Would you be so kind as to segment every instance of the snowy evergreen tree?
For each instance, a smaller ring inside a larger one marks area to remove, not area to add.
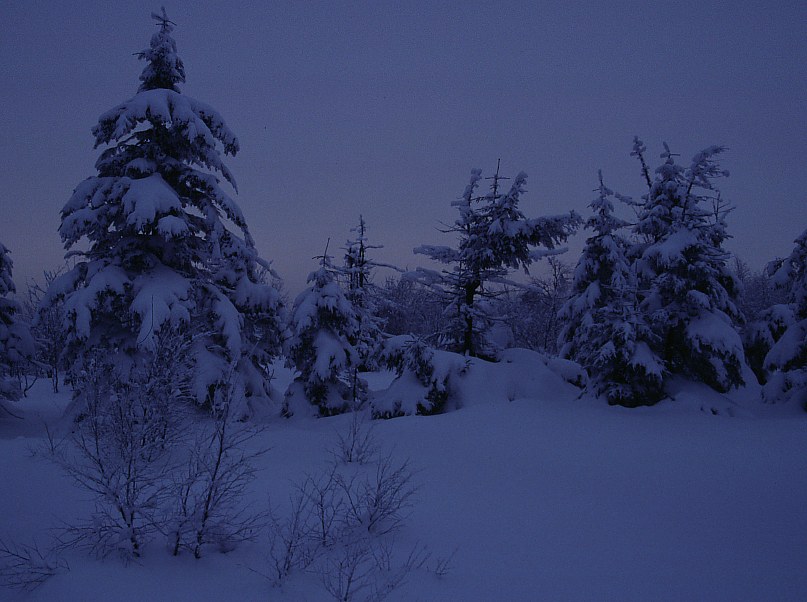
[[[225,154],[234,155],[239,149],[238,141],[215,109],[180,92],[179,85],[185,82],[184,68],[172,37],[173,25],[163,12],[154,16],[159,27],[147,49],[137,55],[146,62],[137,94],[101,116],[93,131],[97,146],[106,146],[95,165],[99,174],[80,183],[62,211],[61,237],[69,250],[85,238],[89,244],[87,251],[73,251],[81,260],[49,289],[51,300],[63,297],[71,334],[66,351],[71,364],[79,367],[84,352],[97,346],[108,349],[122,365],[153,348],[160,331],[171,328],[193,337],[194,374],[192,392],[199,403],[213,404],[233,365],[245,398],[264,398],[269,392],[266,366],[281,346],[282,303],[276,290],[262,280],[262,270],[270,271],[268,263],[259,258],[241,210],[222,188],[217,172],[236,189],[234,178],[222,160],[218,144]],[[228,230],[228,222],[238,230]]]
[[[807,403],[807,229],[795,241],[795,247],[789,257],[772,262],[768,268],[776,285],[787,292],[788,306],[773,306],[774,317],[784,313],[789,320],[779,319],[780,330],[779,338],[771,341],[772,345],[764,360],[766,370],[772,374],[765,390],[765,397],[770,400],[775,400],[781,397],[794,398],[803,403]]]
[[[768,266],[767,270],[771,275],[775,285],[786,292],[788,302],[792,304],[796,318],[800,320],[807,318],[807,229],[794,241],[796,246],[787,258],[775,260]]]
[[[493,295],[490,285],[508,283],[507,277],[511,270],[522,269],[526,272],[533,261],[543,256],[558,252],[557,246],[575,232],[581,220],[573,211],[568,215],[527,219],[518,207],[521,195],[525,192],[526,176],[522,171],[515,179],[508,193],[500,194],[499,187],[501,178],[498,172],[493,176],[490,194],[477,196],[476,191],[482,178],[481,170],[473,169],[469,183],[460,199],[452,203],[459,211],[459,218],[444,232],[455,234],[458,240],[456,247],[423,245],[413,251],[450,266],[450,270],[437,271],[418,269],[417,276],[419,281],[442,293],[446,301],[449,324],[444,336],[447,347],[472,356],[489,354],[484,335],[490,323],[490,317],[480,299]]]
[[[768,382],[769,374],[766,359],[770,351],[796,321],[792,304],[783,303],[772,305],[759,313],[757,319],[746,325],[743,334],[743,339],[746,357],[749,365],[762,385]],[[772,364],[770,370],[776,372],[780,369],[778,365]]]
[[[2,400],[10,400],[15,401],[21,397],[22,391],[15,373],[24,367],[27,363],[33,359],[35,352],[35,345],[27,325],[22,322],[20,313],[21,307],[19,303],[11,297],[16,290],[12,277],[12,263],[8,249],[0,242],[0,409],[6,409],[2,404]]]
[[[372,281],[372,269],[380,265],[367,256],[367,250],[381,248],[379,245],[371,245],[368,241],[366,223],[360,214],[358,225],[350,231],[356,234],[355,238],[347,241],[345,249],[344,266],[342,270],[346,284],[346,296],[352,305],[359,322],[357,331],[351,342],[359,357],[359,367],[363,369],[377,368],[376,351],[382,337],[381,328],[382,321],[378,316],[377,300],[378,293]]]
[[[560,310],[559,317],[564,325],[559,337],[560,356],[577,362],[585,368],[589,376],[589,389],[598,395],[605,395],[609,403],[630,406],[653,404],[663,397],[664,362],[651,351],[652,334],[638,309],[636,279],[627,256],[629,244],[618,232],[629,227],[628,223],[614,215],[613,192],[605,186],[600,171],[599,178],[598,196],[590,205],[594,215],[587,221],[586,228],[592,231],[575,270],[572,296]]]
[[[696,154],[688,168],[679,166],[665,143],[664,161],[651,181],[644,157],[645,146],[636,137],[633,154],[642,162],[642,170],[649,185],[634,232],[640,240],[633,252],[641,297],[641,309],[654,333],[653,351],[661,358],[668,372],[703,382],[722,392],[743,383],[742,370],[745,363],[742,345],[736,326],[742,318],[735,304],[737,283],[727,266],[729,255],[721,246],[727,237],[725,217],[729,210],[714,186],[714,179],[729,174],[718,166],[717,156],[726,149],[718,146],[710,147]]]
[[[339,284],[326,255],[319,269],[308,276],[309,287],[298,296],[294,303],[291,324],[291,337],[288,343],[288,365],[301,372],[287,394],[287,413],[294,413],[296,400],[302,391],[302,396],[317,407],[320,415],[326,416],[344,412],[361,399],[363,387],[357,376],[359,355],[351,341],[356,340],[360,325],[360,318]]]

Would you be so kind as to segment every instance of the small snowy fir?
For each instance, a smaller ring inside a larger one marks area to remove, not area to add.
[[[633,154],[640,159],[649,186],[633,233],[640,242],[632,250],[639,287],[640,308],[653,333],[649,348],[661,358],[669,373],[702,382],[723,393],[742,384],[746,364],[738,327],[743,319],[736,305],[738,282],[727,266],[729,256],[722,246],[727,237],[725,217],[731,209],[714,186],[714,180],[729,174],[720,168],[717,158],[726,149],[718,146],[710,147],[696,154],[687,168],[677,164],[674,155],[665,144],[662,165],[656,169],[654,180],[649,178],[644,157],[645,147],[637,137]]]
[[[0,410],[5,409],[1,400],[16,400],[20,398],[22,391],[15,373],[21,369],[34,358],[35,351],[35,344],[28,327],[21,320],[19,303],[11,297],[16,291],[12,276],[12,263],[8,249],[0,242]]]
[[[358,329],[350,341],[359,356],[359,367],[363,370],[371,370],[377,368],[376,353],[382,338],[382,321],[378,315],[378,298],[380,293],[373,283],[373,268],[383,266],[368,257],[367,250],[383,248],[379,245],[373,245],[368,242],[367,227],[364,217],[360,215],[358,225],[350,230],[357,235],[346,242],[344,262],[340,275],[345,282],[346,296],[352,305],[358,319]]]
[[[764,390],[766,400],[795,399],[807,406],[807,229],[795,241],[796,246],[787,259],[773,261],[768,267],[776,285],[787,292],[788,305],[784,307],[776,306],[768,311],[774,311],[771,322],[774,327],[779,326],[779,338],[773,341],[764,361],[764,367],[771,376]]]
[[[305,409],[306,404],[299,403],[302,398],[318,409],[319,414],[324,416],[336,414],[349,410],[353,405],[361,402],[363,387],[358,377],[359,356],[352,343],[359,330],[359,317],[336,279],[325,257],[320,268],[308,276],[309,287],[298,296],[294,303],[291,322],[291,336],[287,348],[288,365],[299,371],[299,375],[289,388],[286,401],[286,413],[290,415]]]
[[[599,178],[598,196],[590,205],[594,215],[587,221],[586,228],[594,232],[588,240],[575,270],[572,295],[558,313],[564,325],[559,338],[562,357],[571,359],[581,364],[589,375],[588,387],[595,394],[605,396],[609,403],[630,406],[653,404],[663,397],[662,381],[664,372],[664,364],[647,343],[651,336],[649,329],[637,307],[636,279],[626,255],[629,244],[620,234],[629,224],[614,215],[613,192],[605,186],[600,171]]]

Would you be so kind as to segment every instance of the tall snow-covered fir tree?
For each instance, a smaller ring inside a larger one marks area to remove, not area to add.
[[[648,343],[653,336],[638,307],[636,278],[627,256],[629,244],[618,232],[629,227],[629,223],[614,215],[613,192],[605,186],[600,171],[599,178],[598,197],[589,205],[594,213],[585,226],[594,233],[588,238],[580,259],[575,270],[572,295],[558,313],[564,325],[559,338],[560,356],[579,362],[589,374],[588,388],[598,395],[604,395],[611,404],[632,406],[653,404],[663,397],[664,364]]]
[[[335,271],[324,255],[321,267],[308,276],[309,287],[297,296],[293,306],[291,322],[291,336],[287,344],[288,365],[300,373],[287,393],[286,410],[289,415],[295,413],[299,407],[300,397],[317,407],[319,414],[325,416],[342,413],[361,399],[362,388],[356,372],[361,358],[352,342],[356,340],[360,325],[360,317],[337,280]]]
[[[12,276],[12,263],[8,249],[0,242],[0,409],[4,409],[1,400],[9,400],[14,401],[20,398],[22,391],[14,373],[35,357],[35,344],[27,325],[22,322],[20,313],[21,309],[20,304],[10,296],[16,291]]]
[[[457,236],[457,247],[423,245],[414,249],[415,254],[422,254],[451,267],[440,272],[420,268],[415,274],[419,281],[442,294],[447,304],[448,329],[443,334],[447,348],[473,356],[489,354],[484,335],[490,323],[490,316],[479,300],[494,293],[488,285],[508,283],[507,277],[511,270],[522,269],[526,272],[534,260],[557,251],[557,246],[577,230],[582,220],[573,212],[567,215],[527,219],[517,206],[526,187],[526,174],[519,172],[506,195],[499,192],[501,178],[498,172],[493,176],[490,193],[479,197],[476,192],[482,178],[481,170],[473,169],[469,183],[460,199],[452,203],[461,213],[453,225],[444,231]]]
[[[783,324],[779,339],[771,340],[772,344],[764,360],[764,367],[771,375],[764,391],[766,399],[773,401],[784,397],[799,400],[807,410],[807,229],[795,241],[795,247],[788,258],[773,261],[768,267],[776,285],[787,291],[788,306],[778,308],[780,313],[787,311],[790,321]]]
[[[705,383],[722,392],[743,384],[744,353],[737,327],[742,318],[736,306],[737,282],[728,267],[729,255],[722,246],[727,237],[725,217],[729,210],[714,185],[715,178],[729,175],[718,164],[717,158],[725,149],[716,145],[696,154],[687,168],[678,165],[666,144],[662,163],[652,180],[644,158],[646,150],[641,141],[635,138],[633,154],[640,159],[649,188],[633,231],[640,241],[633,252],[641,297],[641,309],[655,334],[654,351],[663,361],[670,374],[679,375]]]
[[[161,330],[172,329],[194,339],[192,347],[194,371],[190,383],[193,395],[200,404],[215,404],[221,383],[235,375],[247,401],[266,397],[269,392],[266,365],[281,347],[283,307],[278,292],[263,280],[270,265],[258,256],[244,217],[236,202],[223,190],[218,173],[235,189],[236,183],[220,154],[234,155],[239,149],[238,140],[215,109],[182,93],[179,86],[185,82],[185,73],[172,36],[174,24],[163,14],[153,14],[158,26],[148,48],[137,55],[146,62],[136,95],[102,115],[93,130],[96,147],[105,146],[96,164],[98,174],[79,184],[62,211],[60,234],[68,250],[86,238],[89,249],[70,253],[80,258],[74,268],[51,286],[50,298],[64,297],[70,332],[66,353],[73,367],[80,365],[84,351],[100,345],[124,363],[152,349]]]

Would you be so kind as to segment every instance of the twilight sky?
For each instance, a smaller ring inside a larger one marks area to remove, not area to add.
[[[578,210],[585,218],[600,167],[608,186],[633,197],[644,192],[637,161],[629,156],[634,133],[646,142],[654,166],[664,140],[687,161],[698,149],[715,143],[729,146],[722,165],[732,173],[721,188],[737,207],[729,219],[730,249],[758,269],[774,256],[787,254],[807,223],[807,2],[795,1],[478,2],[294,1],[251,2],[165,2],[188,80],[182,91],[217,108],[240,139],[241,153],[228,161],[240,188],[237,196],[262,256],[272,261],[292,293],[298,291],[330,236],[332,250],[341,247],[362,212],[373,243],[386,245],[374,257],[406,267],[430,263],[410,253],[414,245],[451,243],[435,227],[456,217],[449,203],[462,193],[471,168],[480,167],[489,176],[500,156],[504,175],[530,174],[522,208],[529,217]],[[4,166],[0,202],[0,240],[12,251],[18,288],[45,269],[60,265],[63,251],[57,232],[60,210],[79,181],[95,174],[91,130],[99,115],[135,93],[142,64],[132,54],[147,47],[155,26],[149,16],[160,2],[80,0],[74,3],[10,0],[0,6],[0,152]],[[580,234],[564,260],[574,264],[584,236]]]

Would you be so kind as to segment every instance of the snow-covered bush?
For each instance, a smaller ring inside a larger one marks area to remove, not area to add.
[[[186,80],[172,35],[173,25],[162,11],[150,47],[137,55],[146,62],[136,95],[102,115],[93,130],[96,146],[106,146],[96,164],[98,174],[80,183],[62,211],[59,232],[68,250],[86,238],[89,250],[70,252],[77,260],[75,267],[52,283],[48,296],[53,302],[63,298],[69,329],[66,354],[75,371],[81,369],[88,351],[101,346],[121,361],[153,348],[160,329],[184,327],[195,343],[189,351],[192,358],[192,389],[196,402],[214,407],[218,402],[215,396],[233,363],[247,402],[268,398],[270,391],[266,366],[280,348],[282,304],[278,292],[260,277],[270,265],[258,257],[242,211],[221,186],[217,172],[235,188],[235,181],[219,152],[234,155],[239,149],[238,141],[215,109],[180,92],[179,85]],[[248,415],[250,402],[237,411]]]
[[[384,344],[379,360],[382,365],[396,372],[397,376],[386,392],[371,401],[372,413],[375,418],[389,418],[413,414],[428,415],[440,413],[445,410],[451,397],[452,379],[458,379],[468,368],[468,359],[450,352],[434,350],[418,337],[402,335],[388,339]]]
[[[22,394],[22,390],[19,379],[19,374],[34,357],[35,353],[35,344],[27,325],[22,322],[20,313],[21,307],[19,303],[11,297],[16,290],[12,277],[12,263],[9,251],[0,242],[0,410],[8,409],[3,405],[3,400],[18,400]]]
[[[297,401],[301,396],[316,407],[320,415],[324,416],[342,413],[363,400],[365,387],[358,377],[359,355],[351,342],[359,331],[359,316],[334,276],[334,272],[323,259],[323,266],[308,276],[309,288],[302,292],[295,301],[292,314],[291,333],[287,353],[289,366],[297,369],[300,374],[289,389],[286,401],[286,414],[293,414],[299,405]]]
[[[573,211],[568,215],[527,219],[518,207],[521,196],[526,190],[526,175],[522,172],[517,175],[506,195],[499,192],[500,177],[498,173],[493,177],[490,193],[478,197],[476,191],[482,178],[481,170],[473,169],[469,183],[460,199],[451,204],[459,209],[460,217],[445,231],[457,237],[457,247],[423,245],[414,249],[414,253],[423,254],[452,268],[438,272],[421,268],[413,275],[418,281],[440,293],[444,300],[447,322],[443,337],[446,348],[474,356],[492,355],[486,347],[484,335],[490,324],[490,317],[478,300],[491,295],[490,285],[505,283],[511,270],[522,269],[526,272],[533,261],[545,255],[559,252],[557,245],[565,241],[579,227],[580,219]]]

